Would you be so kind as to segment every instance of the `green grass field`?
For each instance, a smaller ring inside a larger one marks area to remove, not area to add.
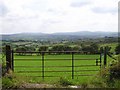
[[[24,56],[14,55],[14,73],[16,77],[22,80],[24,80],[31,83],[46,83],[55,84],[59,82],[61,77],[65,79],[66,82],[66,79],[76,85],[77,85],[88,82],[91,80],[95,79],[97,77],[91,76],[76,76],[79,75],[94,75],[99,77],[100,71],[100,66],[96,66],[96,60],[97,58],[99,62],[100,55],[99,54],[95,55],[77,55],[79,54],[74,55],[75,60],[74,61],[74,79],[72,79],[72,59],[71,61],[72,56],[71,55],[67,55],[63,54],[65,55],[45,55],[44,66],[46,67],[44,68],[45,74],[44,72],[45,77],[44,80],[43,81],[42,77],[35,77],[38,76],[42,76],[42,62],[41,55],[37,56],[38,55],[26,56],[28,55]],[[107,57],[107,64],[109,67],[109,63],[113,60],[109,57]],[[95,66],[78,67],[76,66],[80,66],[82,65],[93,65]],[[96,71],[83,71],[85,70],[98,70]],[[56,66],[68,66],[66,67],[54,67]],[[47,76],[59,76],[57,77],[46,77]],[[53,71],[62,71],[60,72],[51,72]],[[103,57],[102,59],[102,64],[103,62]],[[47,71],[52,71],[50,72],[45,72]],[[63,59],[64,60],[59,60],[59,59]],[[84,59],[89,59],[87,60],[83,60]],[[116,57],[116,55],[113,56]],[[5,56],[4,59],[5,61]],[[82,60],[78,60],[79,59],[80,59]],[[48,66],[50,67],[47,67]],[[64,71],[66,72],[63,72]]]
[[[53,82],[59,79],[60,77],[70,79],[68,80],[72,80],[72,59],[71,61],[72,56],[70,55],[45,55],[44,65],[45,67],[44,69],[45,73],[44,71],[45,78],[44,80],[48,81]],[[41,55],[39,56],[34,55],[32,56],[19,56],[15,55],[14,60],[15,58],[14,63],[14,68],[15,66],[14,70],[15,74],[21,75],[24,76],[31,76],[32,80],[36,82],[37,80],[38,82],[42,81],[42,77],[33,77],[36,76],[42,76],[42,62]],[[96,66],[96,59],[98,59],[101,57],[98,55],[74,55],[74,59],[77,59],[75,60],[74,61],[74,81],[85,82],[91,78],[93,77],[91,76],[76,76],[79,75],[94,75],[98,74],[100,70],[100,66]],[[94,71],[83,71],[85,70],[96,70]],[[83,66],[85,65],[95,65],[93,66]],[[54,71],[62,71],[60,72],[52,72]],[[55,77],[49,77],[50,76],[57,76]],[[68,66],[66,67],[61,67],[62,66]],[[59,60],[59,59],[63,59],[64,60]],[[84,60],[84,59],[88,59],[89,60]],[[60,66],[60,67],[56,67],[56,66]],[[45,72],[47,71],[49,71],[50,72]],[[47,75],[48,77],[46,77]],[[79,60],[80,59],[82,60]]]

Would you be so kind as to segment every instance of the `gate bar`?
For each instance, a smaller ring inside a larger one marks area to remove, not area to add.
[[[74,79],[74,53],[72,51],[72,79]]]
[[[44,81],[44,52],[42,52],[42,77]]]

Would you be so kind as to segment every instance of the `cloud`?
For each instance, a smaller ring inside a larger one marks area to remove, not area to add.
[[[91,2],[87,2],[89,1],[85,2],[72,2],[70,6],[73,7],[81,7],[91,4]]]
[[[105,14],[106,13],[115,14],[119,11],[118,10],[117,8],[105,8],[99,7],[95,7],[91,9],[94,13],[98,13],[99,14],[100,13]]]
[[[56,15],[66,15],[67,13],[63,10],[52,8],[50,8],[47,10],[49,14]]]
[[[0,3],[0,16],[3,16],[7,14],[8,12],[8,10],[6,6],[2,3]]]
[[[118,26],[117,19],[117,4],[118,6],[117,0],[116,1],[112,0],[88,0],[82,1],[84,0],[3,0],[4,4],[0,4],[0,9],[2,6],[2,9],[0,11],[0,21],[2,21],[2,25],[0,25],[1,28],[2,26],[2,33],[9,33],[28,32],[38,32],[49,33],[58,32],[85,31],[83,30],[96,31],[100,30],[105,31],[117,31],[117,24]],[[2,15],[1,13],[2,11]],[[4,18],[3,16],[4,14]]]
[[[49,0],[34,0],[30,2],[23,5],[23,6],[24,9],[28,9],[35,12],[43,12],[47,11],[49,5],[47,4],[49,4],[48,1]]]

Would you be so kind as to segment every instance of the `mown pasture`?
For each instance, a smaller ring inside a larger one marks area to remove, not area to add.
[[[44,60],[44,76],[45,76],[44,80],[50,81],[54,82],[54,81],[59,79],[60,77],[70,79],[72,80],[72,56],[67,54],[63,54],[61,55],[45,55]],[[38,82],[42,80],[42,77],[39,76],[42,76],[42,59],[41,55],[37,56],[38,55],[31,55],[33,56],[28,55],[24,56],[14,55],[14,70],[15,74],[16,74],[29,77],[30,75],[31,79],[32,79],[36,81],[37,80]],[[76,76],[79,75],[92,75],[94,76],[100,73],[100,63],[98,63],[98,66],[96,66],[96,60],[97,58],[99,62],[100,61],[100,56],[99,54],[95,55],[81,55],[78,54],[74,55],[74,80],[78,80],[82,82],[89,80],[92,76]],[[85,66],[87,65],[94,65],[92,66]],[[89,70],[95,70],[93,71],[87,71]],[[57,71],[61,71],[60,72],[56,72]],[[86,59],[88,60],[83,60]],[[52,71],[56,71],[54,72]],[[60,67],[57,67],[58,66]],[[36,77],[37,76],[39,77]],[[46,77],[47,76],[49,77]],[[53,77],[54,76],[56,77]]]

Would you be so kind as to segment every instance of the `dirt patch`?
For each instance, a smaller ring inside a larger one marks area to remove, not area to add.
[[[21,85],[20,89],[21,88],[54,88],[55,86],[54,85],[44,84],[34,84],[29,83]]]
[[[82,88],[79,86],[68,86],[66,87],[53,85],[47,84],[35,84],[28,83],[21,85],[20,89],[21,88]]]

